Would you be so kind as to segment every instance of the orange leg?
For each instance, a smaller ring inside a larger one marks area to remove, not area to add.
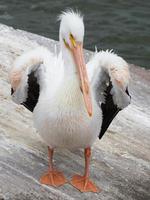
[[[76,175],[73,176],[71,182],[72,185],[76,188],[82,192],[100,192],[100,190],[89,178],[89,172],[90,160],[91,152],[91,148],[86,148],[85,151],[84,156],[85,154],[85,172],[84,176]]]
[[[43,184],[49,185],[57,187],[66,183],[67,181],[64,176],[63,173],[58,171],[53,168],[53,160],[52,162],[53,156],[53,152],[54,150],[49,148],[48,146],[49,163],[49,168],[47,173],[43,175],[40,179],[40,183]]]

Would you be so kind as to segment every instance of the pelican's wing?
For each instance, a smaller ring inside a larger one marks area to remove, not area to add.
[[[95,94],[95,97],[102,111],[103,118],[100,132],[99,137],[100,138],[102,137],[112,121],[119,111],[126,107],[126,106],[130,104],[130,100],[131,98],[128,91],[128,86],[130,75],[129,76],[128,64],[120,57],[110,51],[102,51],[100,52],[95,54],[91,60],[87,63],[87,67],[88,73],[92,88]]]
[[[24,53],[16,59],[13,65],[13,67],[10,73],[11,91],[12,99],[15,103],[24,105],[27,109],[33,112],[34,109],[38,101],[41,91],[45,90],[48,87],[51,92],[54,92],[54,88],[56,89],[57,85],[59,84],[61,67],[58,63],[56,64],[57,60],[58,60],[49,50],[44,47],[39,47],[26,53]],[[58,67],[59,65],[59,73],[57,73],[58,71],[57,65]],[[57,81],[56,79],[57,76]]]

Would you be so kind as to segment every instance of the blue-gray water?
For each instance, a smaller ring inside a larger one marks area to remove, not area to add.
[[[84,15],[86,31],[84,45],[85,48],[92,50],[94,50],[95,45],[100,49],[114,49],[114,51],[125,58],[128,62],[133,63],[150,69],[150,0],[85,0],[23,0],[0,0],[0,22],[17,28],[22,29],[48,37],[58,40],[58,35],[59,23],[55,20],[60,11],[68,7],[75,8],[79,9]]]

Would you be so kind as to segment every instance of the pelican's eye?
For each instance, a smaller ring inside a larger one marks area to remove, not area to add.
[[[67,40],[63,39],[65,46],[69,49],[70,49],[69,44],[65,41]]]
[[[72,34],[70,32],[70,40],[74,48],[75,46],[76,48],[76,41]]]

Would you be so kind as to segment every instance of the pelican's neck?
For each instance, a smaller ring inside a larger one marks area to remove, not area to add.
[[[62,57],[64,64],[64,72],[65,76],[70,76],[77,75],[77,69],[72,55],[70,50],[68,49],[67,48],[62,40],[61,42],[60,40],[61,47]]]

